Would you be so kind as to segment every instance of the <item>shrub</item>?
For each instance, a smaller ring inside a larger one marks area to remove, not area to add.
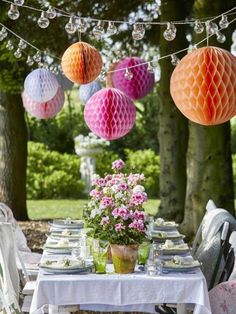
[[[49,151],[45,145],[41,143],[29,142],[28,145],[28,157],[27,180],[27,195],[28,199],[39,199],[62,198],[82,198],[84,185],[80,178],[80,159],[78,156],[66,154],[61,154],[55,151]]]
[[[126,156],[126,160],[127,168],[128,168],[130,172],[140,173],[144,173],[146,179],[144,183],[147,192],[149,197],[159,197],[159,186],[160,164],[160,160],[158,155],[156,155],[154,151],[150,149],[133,151],[128,149],[125,150]]]
[[[103,150],[102,153],[96,155],[96,173],[103,177],[105,173],[110,173],[111,169],[111,163],[115,160],[119,158],[118,154],[108,150]]]

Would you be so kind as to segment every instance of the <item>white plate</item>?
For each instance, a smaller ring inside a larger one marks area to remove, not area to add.
[[[170,240],[174,241],[182,239],[186,236],[178,233],[166,233],[166,235],[161,235],[160,233],[162,232],[155,231],[151,233],[151,236],[153,240],[158,241],[165,242],[163,241]]]
[[[59,220],[54,220],[51,222],[49,222],[50,225],[57,228],[66,229],[79,229],[83,228],[84,223],[83,222],[82,220],[71,220],[71,223],[67,223],[66,220],[62,220],[58,219]]]
[[[155,223],[153,229],[158,231],[159,230],[165,231],[166,230],[172,230],[178,228],[179,225],[178,224],[170,225],[157,225]]]
[[[57,239],[57,240],[65,238],[65,239],[72,240],[77,240],[82,237],[81,236],[80,234],[74,234],[76,233],[69,235],[60,233],[52,232],[50,235],[51,238],[53,239]]]
[[[54,248],[56,249],[52,248],[45,248],[44,251],[48,253],[55,254],[71,254],[71,249],[64,249],[60,248],[62,249]]]
[[[44,272],[49,273],[55,274],[57,273],[68,274],[72,273],[87,272],[91,271],[92,267],[92,265],[88,265],[83,267],[79,266],[70,267],[56,268],[55,267],[53,268],[49,266],[50,267],[43,265],[39,265],[39,268],[43,270]]]
[[[161,251],[163,255],[178,255],[185,254],[189,252],[189,248],[185,249],[177,249],[174,248],[170,249],[162,249]]]
[[[176,264],[171,261],[163,261],[163,270],[170,271],[186,271],[193,270],[200,267],[202,265],[197,261],[192,261],[191,263],[187,264]]]

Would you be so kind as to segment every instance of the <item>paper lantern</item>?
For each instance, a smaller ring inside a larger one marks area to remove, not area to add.
[[[90,98],[85,107],[84,114],[85,119],[86,123],[92,132],[97,135],[107,140],[114,140],[119,138],[127,134],[133,127],[135,122],[136,114],[136,109],[132,100],[122,92],[120,90],[112,88],[104,88],[96,93]]]
[[[64,93],[61,87],[59,87],[57,92],[55,96],[50,100],[48,102],[40,103],[36,102],[30,98],[28,94],[24,91],[22,95],[23,104],[27,112],[28,112],[33,116],[40,119],[47,119],[52,118],[62,109],[64,102],[65,98],[64,97]]]
[[[91,97],[94,94],[102,88],[99,82],[97,81],[93,81],[93,82],[86,84],[80,86],[79,93],[79,97],[83,104],[86,104],[87,102]]]
[[[115,70],[124,69],[113,73],[112,74],[112,83],[113,87],[121,90],[132,99],[136,100],[137,99],[142,98],[148,94],[153,89],[154,83],[154,73],[149,72],[147,64],[142,65],[129,69],[132,74],[132,78],[128,80],[125,77],[125,69],[130,67],[136,65],[140,64],[144,62],[142,59],[135,57],[130,57],[124,59],[119,62],[115,68]]]
[[[70,81],[67,77],[63,75],[61,71],[59,71],[59,72],[56,76],[59,84],[62,88],[64,91],[71,90],[74,84],[74,83]]]
[[[81,84],[86,84],[91,82],[97,78],[101,71],[102,67],[102,59],[98,50],[94,47],[86,43],[82,42],[78,42],[71,45],[64,53],[62,57],[62,61],[61,63],[64,74],[69,79],[73,82]]]
[[[203,47],[188,54],[183,58],[172,73],[170,85],[170,91],[173,99],[176,105],[183,114],[190,120],[203,125],[214,125],[226,122],[236,114],[236,58],[229,52],[220,48],[214,47]]]
[[[54,74],[48,70],[42,68],[32,71],[26,78],[24,84],[24,89],[28,96],[33,100],[40,103],[49,101],[51,99],[56,95],[59,85],[57,80]]]

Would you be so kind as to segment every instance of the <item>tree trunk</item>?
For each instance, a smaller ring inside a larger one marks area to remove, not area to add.
[[[24,116],[24,110],[22,104],[21,97],[18,95],[12,95],[0,93],[0,200],[8,205],[12,210],[16,219],[19,220],[24,220],[28,219],[26,208],[26,175],[27,153],[27,134]]]
[[[182,226],[185,233],[191,236],[195,233],[201,221],[204,214],[207,201],[211,199],[215,202],[217,206],[227,209],[234,214],[234,200],[233,177],[230,138],[230,121],[221,125],[205,127],[194,123],[189,123],[189,143],[187,157],[187,169],[188,177],[186,199],[185,214],[184,221]],[[219,15],[227,9],[221,0],[217,0],[213,3],[206,0],[196,0],[194,6],[194,14],[199,17]],[[219,46],[214,38],[209,40],[209,45]],[[229,40],[224,45],[220,45],[221,48],[229,49]],[[194,36],[193,42],[198,42],[201,38]]]
[[[161,70],[160,91],[159,135],[160,155],[160,198],[161,202],[159,208],[158,215],[167,219],[173,219],[179,222],[183,220],[186,188],[186,154],[188,138],[188,124],[187,120],[180,112],[175,105],[170,94],[170,78],[174,68],[169,57],[160,61]],[[161,21],[184,20],[190,11],[189,5],[191,9],[190,1],[163,0],[161,3]],[[160,42],[160,55],[162,56],[182,49],[188,46],[186,38],[186,30],[184,26],[179,25],[177,31],[177,37],[171,42],[166,41],[161,33]],[[162,33],[166,27],[161,30]]]

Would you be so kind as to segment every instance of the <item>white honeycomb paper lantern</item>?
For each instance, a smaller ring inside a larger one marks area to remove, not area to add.
[[[28,96],[33,100],[40,103],[46,102],[53,98],[56,94],[59,86],[59,84],[56,77],[53,73],[48,70],[44,69],[37,69],[33,71],[26,77],[24,84],[24,89]]]

